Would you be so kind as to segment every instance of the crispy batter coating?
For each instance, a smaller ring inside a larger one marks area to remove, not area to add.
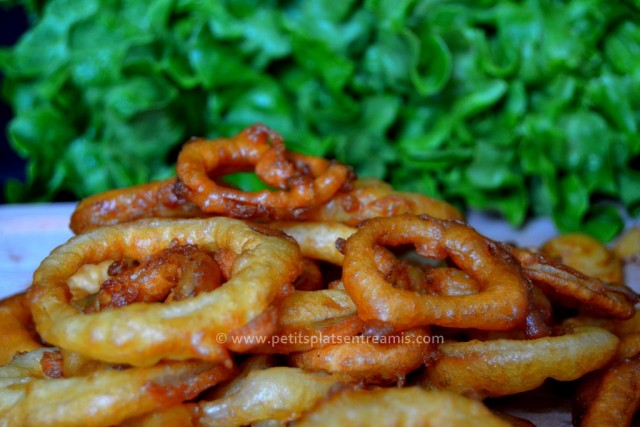
[[[15,367],[11,364],[0,368],[0,385],[0,418],[3,426],[58,426],[63,427],[112,426],[130,417],[143,414],[193,398],[203,390],[229,377],[233,371],[223,366],[218,366],[205,362],[176,362],[159,364],[154,367],[122,369],[103,368],[85,376],[53,379],[46,378],[35,368],[42,354],[42,350],[36,353],[32,359],[34,366],[26,376],[22,371],[19,376],[15,376]]]
[[[447,391],[429,391],[416,387],[407,387],[403,388],[388,388],[369,390],[348,390],[335,394],[319,404],[299,421],[295,423],[295,427],[365,427],[369,426],[390,427],[396,426],[413,427],[467,427],[473,425],[489,427],[507,427],[509,423],[491,412],[479,402]]]
[[[354,235],[348,238],[344,246],[343,281],[346,289],[358,308],[359,316],[365,321],[383,321],[402,328],[425,325],[502,330],[522,327],[529,313],[532,296],[531,284],[522,273],[517,262],[498,245],[461,222],[441,220],[425,216],[403,215],[391,218],[377,218],[365,221]],[[406,245],[413,244],[420,255],[429,259],[449,260],[478,282],[482,292],[471,295],[440,296],[419,294],[415,292],[394,288],[385,277],[384,264],[380,259],[381,247]]]
[[[347,166],[321,158],[287,152],[281,135],[263,125],[257,124],[248,128],[231,138],[221,138],[213,140],[195,139],[184,144],[178,156],[176,168],[178,180],[174,190],[179,196],[193,202],[204,212],[212,214],[222,214],[239,218],[297,219],[303,216],[305,212],[328,201],[344,187],[348,188],[354,177],[352,170]],[[267,184],[274,188],[249,192],[227,186],[220,181],[222,177],[231,173],[252,170]]]
[[[228,356],[221,336],[248,323],[267,309],[280,294],[288,289],[298,273],[301,256],[297,246],[285,238],[265,235],[238,220],[226,218],[180,220],[143,220],[114,227],[104,227],[75,237],[55,250],[42,263],[34,275],[34,283],[29,292],[29,302],[38,331],[45,341],[104,361],[144,366],[150,366],[163,359],[179,360],[196,358],[213,361],[227,360]],[[233,268],[233,275],[224,285],[210,292],[204,292],[197,296],[168,304],[138,303],[117,309],[82,315],[71,304],[69,291],[66,280],[85,264],[94,264],[106,259],[134,258],[139,259],[162,250],[175,240],[182,244],[196,244],[213,251],[219,248],[230,250],[237,255]]]
[[[578,233],[568,233],[550,239],[543,244],[540,248],[540,252],[547,256],[575,269],[589,276],[595,277],[609,283],[622,283],[622,279],[623,273],[621,260],[608,248],[599,241],[589,235]]]
[[[425,214],[442,219],[455,219],[462,220],[463,216],[456,208],[444,201],[431,198],[421,194],[396,191],[388,183],[372,178],[354,180],[352,191],[338,193],[331,200],[306,214],[304,219],[312,221],[337,221],[348,225],[355,226],[367,219],[378,217],[388,217],[406,214]]]
[[[419,327],[396,334],[373,336],[361,335],[345,339],[339,343],[299,353],[295,353],[290,356],[290,362],[295,366],[311,371],[327,372],[349,381],[362,382],[372,384],[404,384],[405,376],[422,366],[430,357],[430,352],[433,346],[429,328]]]
[[[173,218],[189,218],[205,216],[196,205],[176,195],[173,190],[176,183],[175,177],[163,180],[151,182],[125,188],[111,190],[88,197],[80,201],[76,207],[70,219],[70,229],[76,234],[80,234],[97,227],[133,221],[140,219],[156,217]]]
[[[261,421],[272,420],[282,422],[288,422],[298,418],[300,414],[309,409],[317,402],[325,398],[329,391],[341,383],[338,378],[318,373],[307,372],[301,369],[288,367],[272,367],[264,369],[253,370],[246,375],[234,380],[224,393],[216,399],[211,401],[202,401],[199,405],[199,426],[223,426],[227,427],[248,425]]]
[[[26,297],[26,293],[20,293],[0,301],[0,325],[2,341],[2,345],[0,345],[0,366],[5,364],[11,361],[16,353],[32,351],[42,346],[36,333],[31,313],[27,305]]]
[[[593,327],[580,327],[567,331],[563,335],[527,340],[500,339],[485,341],[449,342],[439,345],[436,359],[425,371],[420,383],[426,388],[444,389],[475,398],[498,397],[517,393],[537,388],[548,378],[564,381],[572,381],[606,365],[615,356],[619,339],[604,329]]]

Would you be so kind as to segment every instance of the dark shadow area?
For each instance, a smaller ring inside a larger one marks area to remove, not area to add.
[[[20,180],[24,180],[25,174],[25,161],[16,154],[9,145],[7,131],[8,124],[13,114],[11,108],[6,103],[4,99],[0,97],[0,190],[0,203],[5,203],[4,190],[5,182],[10,178],[15,178]],[[28,20],[24,10],[20,7],[4,8],[0,7],[0,46],[11,46],[16,43],[19,38],[25,31],[28,27]],[[1,88],[4,77],[0,72],[0,86]]]

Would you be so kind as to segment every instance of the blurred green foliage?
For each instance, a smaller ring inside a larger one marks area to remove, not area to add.
[[[78,197],[173,175],[177,149],[190,136],[226,137],[255,122],[262,122],[283,134],[290,149],[335,158],[354,166],[359,175],[382,177],[399,189],[420,192],[447,200],[461,207],[495,211],[517,226],[532,216],[550,215],[562,231],[584,230],[606,241],[624,226],[617,208],[622,204],[633,216],[640,214],[640,12],[638,2],[582,0],[550,1],[319,0],[315,1],[97,0],[1,1],[1,5],[24,4],[34,24],[15,46],[0,51],[0,70],[5,76],[2,93],[16,114],[8,129],[11,146],[28,161],[26,182],[9,182],[4,191],[11,202],[52,200],[64,191]]]

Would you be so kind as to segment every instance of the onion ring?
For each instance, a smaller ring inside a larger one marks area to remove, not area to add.
[[[51,253],[36,270],[33,284],[28,293],[29,301],[38,332],[46,342],[107,362],[126,363],[137,366],[150,366],[162,359],[179,360],[193,358],[215,361],[227,360],[228,356],[218,334],[225,334],[248,323],[267,309],[278,296],[289,289],[290,284],[298,274],[301,256],[298,247],[286,238],[269,236],[253,229],[241,221],[228,218],[211,218],[207,219],[175,219],[141,220],[137,222],[101,228],[74,237]],[[133,258],[139,259],[163,249],[174,240],[182,244],[196,244],[211,251],[221,248],[237,254],[231,278],[219,288],[188,299],[167,304],[134,304],[118,309],[82,315],[70,305],[70,296],[66,280],[85,264],[97,263],[105,259]]]
[[[463,216],[455,207],[443,201],[431,198],[421,194],[395,191],[391,185],[375,178],[354,180],[352,191],[340,192],[325,204],[314,209],[304,215],[305,220],[314,221],[336,221],[352,226],[356,226],[366,219],[378,217],[388,217],[406,214],[425,214],[442,219],[455,219],[462,220]]]
[[[340,239],[346,239],[357,231],[356,228],[334,221],[328,221],[324,222],[312,221],[295,222],[291,221],[278,221],[269,223],[269,226],[281,230],[294,239],[300,247],[302,253],[305,257],[316,260],[324,261],[338,266],[342,265],[344,256],[336,247],[336,241]]]
[[[357,306],[360,318],[366,321],[377,321],[388,322],[399,328],[427,325],[498,330],[507,330],[524,325],[530,311],[531,285],[523,275],[517,263],[496,243],[482,236],[462,222],[440,220],[426,216],[403,215],[399,217],[370,219],[364,222],[355,234],[348,238],[344,246],[343,280],[345,288]],[[469,275],[479,282],[483,292],[472,295],[442,296],[424,295],[392,287],[381,270],[378,253],[383,245],[397,246],[414,242],[419,255],[440,259],[449,258]]]
[[[397,426],[412,427],[434,427],[438,426],[465,427],[472,425],[479,425],[487,427],[505,427],[511,424],[491,412],[480,402],[446,391],[427,391],[415,386],[404,388],[385,388],[370,390],[347,390],[334,394],[307,413],[296,423],[296,427],[321,427],[326,426],[335,427],[374,426],[387,427]]]
[[[175,218],[188,218],[205,216],[196,205],[176,195],[173,190],[176,182],[176,177],[124,188],[111,190],[91,196],[80,201],[71,216],[70,227],[75,234],[80,234],[97,227],[133,221],[139,219],[156,217]]]
[[[32,351],[42,346],[36,333],[31,313],[27,305],[25,293],[20,293],[0,301],[0,327],[2,339],[2,344],[0,347],[0,365],[3,365],[11,361],[16,353]]]
[[[502,244],[518,260],[522,267],[525,275],[537,284],[545,291],[549,291],[562,297],[564,303],[572,302],[584,310],[606,316],[622,319],[628,319],[635,314],[635,304],[640,301],[640,296],[627,286],[623,285],[611,285],[597,278],[588,276],[564,264],[551,260],[540,254]]]
[[[444,389],[475,398],[498,397],[535,389],[548,378],[564,381],[572,381],[609,363],[616,354],[619,339],[604,329],[593,327],[580,327],[567,330],[564,335],[527,340],[514,340],[502,339],[487,341],[448,342],[440,345],[434,362],[427,367],[419,383],[425,388]]]
[[[286,423],[295,420],[305,411],[309,409],[317,402],[325,398],[329,391],[340,383],[339,379],[331,376],[303,371],[302,369],[286,367],[272,367],[266,369],[250,371],[245,377],[233,381],[228,391],[218,398],[212,401],[203,401],[198,404],[198,425],[211,427],[216,426],[237,426],[252,425],[256,422],[270,420]]]
[[[307,351],[317,348],[322,348],[360,333],[364,330],[364,323],[358,318],[356,308],[354,303],[344,291],[335,289],[324,289],[313,291],[296,291],[281,302],[278,307],[278,325],[275,331],[266,344],[255,348],[255,352],[284,354]]]
[[[33,377],[29,378],[22,375],[0,389],[0,416],[4,425],[29,426],[112,426],[130,417],[143,414],[169,405],[173,405],[195,397],[203,390],[228,378],[233,371],[223,366],[216,366],[206,362],[172,362],[144,368],[133,368],[122,370],[105,368],[83,377],[48,379],[38,377],[36,368],[31,370]],[[8,378],[4,374],[6,370],[12,371],[12,366],[0,367],[0,377]],[[42,354],[43,349],[35,353],[36,358]]]
[[[311,208],[325,203],[353,179],[353,173],[349,167],[320,158],[285,152],[282,136],[263,125],[253,125],[232,138],[223,138],[214,140],[194,139],[184,144],[179,154],[176,167],[178,182],[174,190],[179,195],[195,203],[203,212],[228,215],[239,218],[267,217],[273,219],[298,219]],[[267,183],[280,190],[267,189],[254,192],[247,192],[221,185],[217,182],[222,176],[234,172],[253,170]]]
[[[384,384],[393,383],[403,384],[405,376],[422,366],[429,358],[432,345],[428,328],[414,328],[395,335],[371,336],[362,335],[344,339],[341,343],[290,355],[290,361],[293,365],[309,371],[317,371],[326,372],[348,381],[362,381],[368,383]]]
[[[579,233],[568,233],[553,238],[546,241],[540,248],[540,252],[550,259],[556,260],[589,276],[594,277],[609,283],[621,283],[623,274],[621,261],[615,254],[600,242],[594,238],[588,235]]]
[[[583,427],[618,426],[622,427],[631,426],[634,415],[640,407],[640,356],[637,355],[633,358],[625,359],[618,362],[598,376],[588,379],[586,383],[581,385],[578,391],[572,412],[574,424]]]

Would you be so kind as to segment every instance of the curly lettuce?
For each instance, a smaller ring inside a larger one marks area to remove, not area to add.
[[[640,60],[640,12],[636,2],[612,2],[591,0],[465,1],[406,0],[322,1],[79,0],[17,1],[29,10],[34,24],[15,46],[0,49],[0,70],[4,76],[2,94],[15,113],[8,132],[13,149],[27,160],[26,182],[11,181],[4,188],[9,202],[53,200],[65,193],[80,198],[112,188],[127,186],[172,175],[177,149],[190,136],[225,136],[260,121],[283,133],[290,149],[339,159],[354,166],[359,175],[384,178],[398,188],[446,199],[461,208],[495,212],[517,227],[533,216],[551,216],[561,231],[584,231],[608,241],[623,228],[622,214],[640,214]]]

